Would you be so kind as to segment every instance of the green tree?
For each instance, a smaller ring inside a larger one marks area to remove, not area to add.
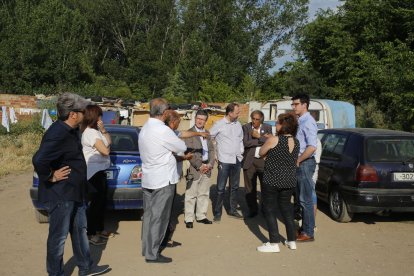
[[[330,98],[350,100],[362,108],[375,107],[385,116],[389,128],[413,131],[414,119],[412,107],[414,95],[413,86],[414,75],[411,69],[414,63],[413,43],[414,9],[414,2],[407,0],[390,0],[386,1],[362,0],[347,0],[336,14],[330,11],[319,14],[315,21],[307,25],[302,34],[299,47],[303,54],[304,59],[319,76],[325,85],[320,95],[325,95]],[[378,122],[377,126],[384,126],[374,119],[373,123]]]
[[[88,68],[88,59],[84,50],[84,45],[88,43],[86,22],[78,11],[69,9],[59,0],[42,0],[38,1],[20,0],[7,2],[2,2],[0,8],[4,17],[1,30],[0,53],[0,60],[1,88],[7,91],[19,93],[26,93],[43,86],[56,87],[56,88],[90,82],[92,77]]]

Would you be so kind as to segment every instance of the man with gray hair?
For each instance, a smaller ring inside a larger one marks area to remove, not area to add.
[[[97,266],[92,264],[87,235],[87,222],[86,218],[87,198],[87,170],[82,148],[79,131],[79,125],[82,121],[85,107],[89,102],[79,95],[68,93],[61,94],[57,101],[58,120],[51,125],[43,136],[39,149],[33,157],[32,162],[39,177],[38,200],[44,204],[49,216],[49,231],[47,243],[47,271],[49,275],[64,275],[63,264],[64,245],[68,234],[71,234],[73,252],[79,269],[79,275],[100,275],[110,270],[109,266]]]
[[[161,243],[166,233],[167,228],[170,219],[173,200],[175,193],[175,185],[179,180],[179,175],[177,171],[176,160],[173,153],[183,153],[187,148],[185,144],[165,123],[164,111],[169,108],[167,101],[161,98],[157,98],[150,101],[150,117],[141,130],[139,136],[139,147],[142,164],[142,171],[143,173],[142,184],[144,207],[144,211],[142,227],[142,253],[147,263],[168,263],[173,260],[160,254]]]

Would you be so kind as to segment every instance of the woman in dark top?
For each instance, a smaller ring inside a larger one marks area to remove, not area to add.
[[[277,209],[282,216],[285,223],[287,235],[287,240],[285,244],[291,249],[296,249],[296,243],[293,206],[291,202],[292,195],[296,186],[296,170],[299,151],[299,142],[295,137],[297,132],[298,126],[297,118],[294,114],[289,113],[279,115],[276,128],[277,132],[277,136],[273,136],[267,139],[265,143],[261,148],[259,153],[261,157],[266,155],[262,189],[262,199],[265,218],[268,226],[269,236],[270,241],[256,248],[261,252],[280,252],[279,245],[280,239],[276,214]]]

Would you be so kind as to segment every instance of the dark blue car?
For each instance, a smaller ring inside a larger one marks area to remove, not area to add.
[[[129,209],[143,209],[143,202],[141,186],[142,172],[140,155],[138,145],[138,136],[140,129],[134,126],[106,125],[105,129],[110,133],[112,141],[110,156],[111,163],[110,168],[106,169],[108,188],[107,199],[107,208],[116,210]],[[48,222],[47,213],[42,205],[38,200],[38,188],[39,180],[36,172],[34,172],[33,181],[33,185],[30,190],[31,197],[35,210],[36,218],[38,222]]]
[[[330,129],[320,130],[318,135],[322,143],[322,151],[316,188],[318,198],[328,203],[331,217],[335,220],[341,222],[347,222],[351,220],[354,213],[385,212],[414,212],[414,133],[377,129],[353,128],[355,129]]]

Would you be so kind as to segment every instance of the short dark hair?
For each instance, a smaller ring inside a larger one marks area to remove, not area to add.
[[[165,110],[164,115],[165,119],[164,124],[165,122],[165,125],[169,126],[170,123],[181,119],[180,115],[174,110]]]
[[[305,94],[298,94],[294,96],[290,99],[293,101],[299,99],[301,103],[302,104],[306,103],[307,105],[307,109],[309,109],[310,102],[310,98],[309,95]]]
[[[254,110],[250,115],[250,118],[253,119],[253,116],[256,114],[258,114],[261,118],[260,122],[263,123],[264,119],[264,113],[262,111],[258,110]]]
[[[198,109],[200,110],[197,110],[195,117],[199,116],[197,115],[206,116],[207,120],[208,119],[208,115],[209,116],[207,111],[203,109]]]
[[[282,126],[281,127],[277,133],[278,135],[282,135],[289,134],[293,136],[296,136],[298,128],[298,124],[297,117],[295,114],[291,113],[283,113],[278,116],[278,120],[277,123]]]
[[[239,107],[239,104],[233,102],[233,103],[228,104],[226,108],[226,112],[225,114],[227,115],[231,112],[233,112],[236,106]]]

